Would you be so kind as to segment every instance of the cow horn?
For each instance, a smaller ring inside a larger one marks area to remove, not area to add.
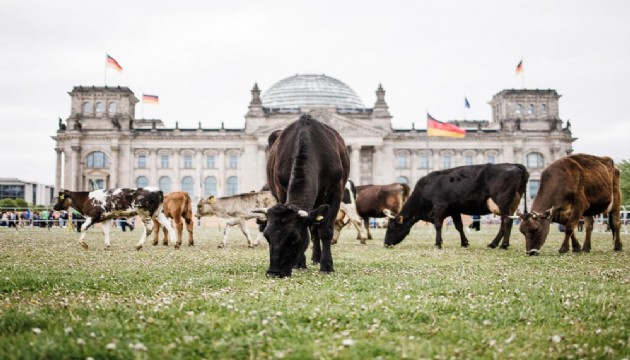
[[[251,210],[252,213],[259,213],[266,214],[268,209],[266,208],[256,208]]]
[[[309,216],[308,212],[304,210],[299,210],[298,213],[299,216],[304,218]]]
[[[384,215],[390,219],[394,219],[396,218],[393,214],[389,209],[383,209],[383,211],[382,211]]]

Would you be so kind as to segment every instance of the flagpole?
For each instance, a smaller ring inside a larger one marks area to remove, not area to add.
[[[522,86],[524,90],[525,88],[524,72],[524,67],[523,67],[521,72],[522,78]],[[521,56],[521,63],[523,60],[523,56]]]
[[[107,53],[106,56],[106,60],[104,72],[104,78],[105,88],[107,85],[106,86],[107,82]]]

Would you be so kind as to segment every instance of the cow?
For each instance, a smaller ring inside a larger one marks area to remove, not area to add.
[[[344,193],[338,214],[335,222],[335,226],[332,244],[336,244],[343,227],[350,223],[356,227],[358,234],[358,238],[362,244],[366,244],[367,234],[361,218],[358,214],[356,206],[356,197],[357,191],[353,181],[348,180],[345,187]]]
[[[436,230],[436,239],[435,246],[440,249],[442,245],[441,229],[444,219],[450,215],[459,234],[462,247],[467,247],[469,243],[464,233],[461,214],[476,215],[482,215],[491,213],[501,216],[501,225],[498,233],[488,247],[496,248],[501,240],[501,247],[506,250],[509,246],[509,241],[513,221],[511,217],[517,209],[522,198],[525,194],[529,175],[526,168],[520,164],[511,164],[506,163],[463,166],[432,172],[417,181],[414,190],[398,215],[390,218],[384,242],[386,246],[392,246],[401,242],[407,235],[414,224],[420,220],[433,223]]]
[[[176,246],[180,247],[183,240],[183,227],[185,222],[188,234],[188,246],[194,246],[193,231],[193,218],[191,200],[189,194],[186,192],[172,192],[164,196],[163,207],[163,211],[167,218],[172,219],[175,224],[175,227],[177,231],[177,237]],[[154,230],[154,234],[153,245],[156,246],[159,242],[160,225],[156,218],[153,220]],[[167,246],[169,242],[168,232],[166,228],[163,228],[164,234],[163,245]]]
[[[262,208],[272,207],[276,202],[270,191],[260,191],[240,194],[232,196],[217,198],[211,196],[205,199],[201,199],[197,208],[197,217],[200,218],[204,216],[216,216],[225,220],[226,224],[221,242],[218,247],[223,249],[227,244],[228,234],[232,227],[238,225],[247,239],[248,245],[251,248],[259,245],[260,241],[260,235],[254,240],[252,240],[247,224],[247,220],[252,219],[263,221],[265,217],[259,213],[253,213],[252,210]]]
[[[269,153],[267,165],[267,182],[273,195],[279,202],[272,207],[257,210],[266,214],[268,220],[263,234],[269,243],[270,264],[266,275],[270,277],[286,277],[291,276],[293,268],[306,268],[305,252],[309,242],[309,229],[313,244],[312,260],[320,265],[320,273],[330,273],[334,271],[331,245],[334,229],[334,222],[339,209],[350,168],[350,162],[345,142],[335,129],[307,115],[302,115],[298,120],[290,124],[273,138],[269,138]]]
[[[526,253],[530,255],[538,255],[546,239],[552,221],[564,225],[564,240],[559,250],[561,254],[569,251],[569,238],[574,252],[591,252],[591,236],[593,228],[593,216],[601,213],[608,214],[608,221],[613,239],[615,251],[622,251],[622,245],[620,235],[620,209],[621,205],[620,182],[620,173],[610,157],[599,157],[586,154],[574,154],[554,161],[542,172],[540,186],[531,208],[531,212],[517,213],[521,220],[520,230],[526,237]],[[584,243],[582,249],[574,234],[574,229],[584,215],[586,228]]]
[[[410,190],[409,185],[402,183],[394,183],[387,185],[365,185],[357,186],[357,209],[359,216],[363,219],[368,235],[368,239],[372,239],[369,223],[369,218],[379,218],[386,217],[398,214],[409,196]]]
[[[140,216],[145,227],[135,250],[140,250],[153,229],[153,219],[157,219],[159,223],[167,229],[172,239],[176,238],[175,231],[162,211],[162,205],[164,197],[162,191],[156,188],[118,188],[109,190],[81,191],[77,192],[65,190],[59,192],[58,200],[54,206],[54,211],[67,210],[72,207],[84,217],[85,221],[81,227],[80,244],[87,251],[88,246],[84,239],[88,228],[97,223],[101,223],[104,236],[105,250],[110,249],[110,218]],[[176,243],[175,248],[179,247]]]

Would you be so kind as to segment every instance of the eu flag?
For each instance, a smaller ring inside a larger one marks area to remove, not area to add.
[[[470,109],[470,104],[467,98],[465,96],[465,107],[469,109]]]

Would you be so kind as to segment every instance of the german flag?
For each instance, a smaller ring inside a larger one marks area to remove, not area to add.
[[[159,104],[159,100],[158,96],[154,95],[151,95],[143,94],[143,98],[142,99],[143,103],[150,104]]]
[[[123,71],[123,69],[120,65],[114,58],[107,54],[106,55],[106,66],[110,67],[116,70],[116,71],[121,72]]]
[[[521,59],[516,68],[516,74],[519,74],[523,72],[523,60]]]
[[[442,122],[435,119],[429,114],[427,113],[427,136],[433,136],[461,138],[465,138],[466,131],[463,129],[451,124]]]

